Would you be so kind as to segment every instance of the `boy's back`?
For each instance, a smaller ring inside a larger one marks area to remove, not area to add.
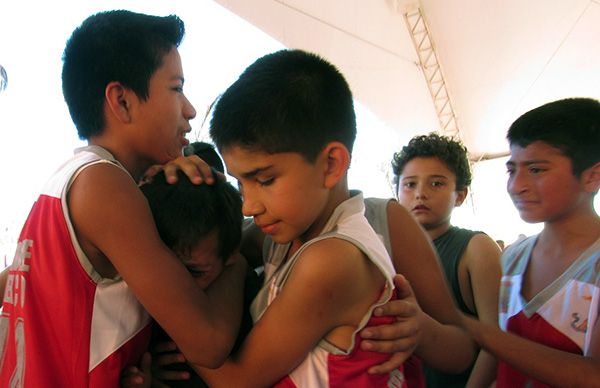
[[[8,332],[8,336],[2,338],[2,371],[1,376],[2,386],[19,386],[23,384],[34,386],[60,386],[69,381],[76,385],[104,386],[116,384],[122,366],[136,362],[149,340],[149,316],[121,279],[102,279],[78,246],[69,218],[64,216],[64,205],[66,188],[74,171],[98,163],[117,163],[99,147],[88,147],[79,151],[74,159],[64,165],[46,185],[34,206],[23,229],[14,262],[11,267],[3,304],[2,324],[7,325],[11,317],[18,317],[16,330]],[[27,342],[35,344],[34,348],[26,347]],[[67,363],[63,360],[74,360]]]
[[[140,357],[146,346],[147,311],[164,326],[191,362],[214,367],[225,357],[233,343],[240,313],[235,307],[241,300],[241,289],[226,289],[215,286],[210,300],[197,286],[183,266],[159,238],[147,203],[136,182],[150,165],[165,162],[181,154],[195,110],[183,93],[183,71],[177,48],[184,34],[183,22],[177,16],[157,17],[122,10],[97,13],[88,18],[75,30],[67,43],[63,57],[63,93],[79,135],[90,145],[62,167],[36,202],[19,238],[19,249],[9,274],[1,325],[2,350],[1,385],[51,386],[118,386],[120,370]],[[233,265],[216,281],[217,286],[243,274],[244,265]],[[55,291],[57,280],[61,291]]]

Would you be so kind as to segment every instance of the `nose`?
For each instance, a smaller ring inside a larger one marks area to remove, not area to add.
[[[427,184],[423,183],[417,183],[415,189],[415,197],[418,199],[423,199],[427,198]]]
[[[516,195],[521,193],[527,190],[527,176],[522,169],[516,168],[509,176],[507,182],[507,192],[511,195]]]
[[[260,214],[265,210],[261,202],[255,194],[250,190],[242,186],[240,188],[240,192],[242,195],[243,200],[242,207],[242,212],[244,216],[249,217],[254,217]]]
[[[187,120],[191,120],[196,117],[196,113],[197,113],[194,107],[190,101],[185,96],[185,101],[183,109],[183,113]]]

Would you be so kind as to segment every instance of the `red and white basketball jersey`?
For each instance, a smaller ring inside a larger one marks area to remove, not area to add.
[[[147,347],[150,331],[148,315],[121,278],[103,279],[94,269],[79,246],[69,216],[66,197],[71,183],[80,171],[96,163],[111,163],[117,168],[122,168],[106,150],[95,145],[77,150],[75,156],[61,167],[46,185],[33,207],[20,234],[17,250],[9,272],[0,321],[0,387],[118,387],[121,369],[137,362]]]
[[[265,284],[250,307],[255,323],[284,287],[289,274],[292,270],[295,262],[306,247],[321,239],[334,238],[346,240],[357,246],[373,264],[377,266],[386,279],[380,298],[365,314],[359,327],[354,331],[352,346],[348,349],[340,349],[323,339],[310,352],[301,364],[274,386],[280,388],[303,387],[376,387],[403,388],[407,386],[403,366],[386,374],[371,375],[366,372],[369,368],[389,360],[392,354],[364,351],[360,348],[361,336],[357,333],[365,327],[393,322],[394,317],[372,317],[373,309],[394,297],[395,291],[392,279],[395,273],[391,260],[382,242],[371,227],[364,216],[364,206],[362,194],[360,193],[338,205],[319,236],[305,243],[292,257],[285,261],[289,244],[284,245],[274,244],[267,238],[265,249]]]
[[[510,246],[502,256],[503,274],[500,290],[499,323],[502,329],[539,343],[564,351],[582,355],[587,354],[591,339],[592,332],[591,327],[596,321],[600,304],[600,238],[593,244],[559,277],[529,301],[525,301],[521,295],[523,276],[537,238],[534,236]],[[524,374],[500,360],[497,373],[497,387],[545,387],[548,386]]]

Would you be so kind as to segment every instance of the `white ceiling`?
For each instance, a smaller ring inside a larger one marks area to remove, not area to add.
[[[426,21],[456,116],[461,138],[474,156],[491,155],[506,152],[505,132],[510,123],[523,112],[549,101],[572,96],[600,97],[600,50],[596,47],[600,36],[600,0],[409,0],[215,0],[220,4],[250,22],[287,46],[317,52],[338,66],[347,78],[356,98],[390,126],[411,136],[440,129],[435,111],[403,13],[406,9],[418,5]]]

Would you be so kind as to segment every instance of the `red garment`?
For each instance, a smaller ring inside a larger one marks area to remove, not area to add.
[[[69,221],[66,197],[69,183],[76,172],[94,163],[105,163],[111,155],[99,147],[87,147],[79,152],[54,175],[34,205],[22,230],[14,260],[9,272],[0,321],[0,347],[2,354],[0,365],[0,387],[117,387],[120,373],[125,366],[137,363],[148,343],[150,331],[149,317],[122,279],[103,279],[96,273],[80,248]]]

